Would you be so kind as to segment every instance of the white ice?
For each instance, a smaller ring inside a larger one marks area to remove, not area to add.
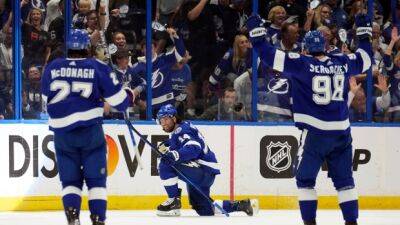
[[[108,218],[106,222],[107,225],[302,225],[298,210],[263,210],[257,215],[253,217],[249,217],[242,214],[232,214],[229,218],[221,215],[213,217],[200,217],[195,215],[194,211],[188,210],[183,210],[181,217],[157,217],[154,211],[109,211],[107,214]],[[0,212],[0,225],[63,225],[67,223],[63,213],[60,211],[40,212]],[[400,211],[390,210],[364,210],[360,212],[359,225],[400,225]],[[337,210],[322,210],[317,212],[317,222],[321,225],[343,225],[341,212]],[[90,225],[89,215],[88,211],[81,212],[81,225]]]

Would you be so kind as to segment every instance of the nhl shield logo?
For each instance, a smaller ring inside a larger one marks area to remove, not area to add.
[[[272,142],[266,147],[268,152],[267,154],[266,163],[269,169],[270,169],[279,173],[288,169],[291,165],[292,160],[291,158],[290,149],[291,151],[291,146],[286,142],[283,143],[278,141],[277,143]]]
[[[260,173],[264,178],[271,179],[282,179],[293,178],[294,174],[292,169],[295,161],[298,149],[298,141],[296,137],[289,135],[266,135],[261,139],[260,144]]]

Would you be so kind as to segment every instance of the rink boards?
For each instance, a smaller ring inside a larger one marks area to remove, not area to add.
[[[293,171],[293,165],[297,159],[300,131],[291,126],[241,126],[219,125],[197,125],[209,146],[216,154],[220,164],[222,174],[218,176],[212,190],[214,198],[233,198],[256,197],[260,199],[262,209],[291,209],[297,207],[296,189]],[[57,174],[53,137],[46,124],[0,124],[0,210],[45,210],[61,208],[60,198],[61,188]],[[353,169],[360,198],[360,207],[366,209],[400,209],[400,177],[399,173],[400,155],[400,127],[352,127],[354,155]],[[105,124],[104,128],[108,145],[108,179],[109,209],[152,209],[166,198],[158,176],[156,155],[135,135],[135,139],[140,153],[141,151],[144,169],[140,170],[134,155],[132,142],[126,126],[122,124]],[[319,208],[337,208],[336,193],[324,167],[317,180],[317,189],[320,196]],[[169,137],[156,125],[142,125],[134,126],[155,144]]]

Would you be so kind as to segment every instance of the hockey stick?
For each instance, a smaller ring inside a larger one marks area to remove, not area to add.
[[[128,110],[129,110],[128,108],[126,112],[124,112],[124,119],[128,129],[134,150],[135,155],[140,169],[143,170],[144,168],[141,158],[140,151],[139,153],[138,147],[135,141],[135,139],[133,133],[131,128],[130,130],[130,126],[131,122],[129,120],[129,114]]]
[[[196,185],[178,169],[173,165],[170,166],[183,178],[183,180],[186,182],[196,189],[202,196],[206,198],[208,202],[222,212],[225,216],[229,217],[229,215],[221,206],[216,203],[214,203],[214,200],[208,196]],[[130,132],[133,131],[140,137],[140,139],[150,146],[151,150],[155,152],[159,157],[163,158],[165,156],[158,150],[159,149],[155,146],[144,137],[132,124],[129,120],[126,120],[126,122],[130,130]]]
[[[105,56],[107,58],[109,66],[114,70],[114,66],[111,58],[111,54],[115,53],[116,49],[113,50],[113,52],[110,52],[109,46],[107,46],[106,38],[105,37],[105,29],[104,24],[100,23],[100,18],[98,18],[98,23],[97,23],[100,35],[100,43],[104,50]],[[134,147],[134,152],[140,169],[143,170],[144,168],[141,158],[139,150],[134,138],[134,136],[131,130],[128,125],[127,121],[129,121],[129,115],[128,108],[127,110],[124,114],[124,118],[126,123],[127,124],[131,139],[133,147]],[[96,3],[96,12],[99,13],[100,4],[101,0],[97,0]]]

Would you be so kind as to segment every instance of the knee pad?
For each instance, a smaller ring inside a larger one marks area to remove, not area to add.
[[[105,177],[103,178],[86,178],[85,181],[88,188],[89,189],[97,187],[106,187],[106,179]]]
[[[333,184],[334,182],[335,189],[339,191],[341,190],[345,190],[354,188],[355,186],[353,177],[348,177],[350,178],[332,178]]]

